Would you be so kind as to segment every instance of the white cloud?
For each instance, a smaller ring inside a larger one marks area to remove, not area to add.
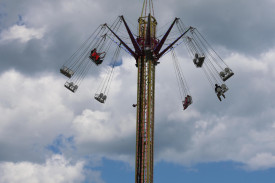
[[[131,107],[132,101],[128,102],[127,106],[120,106],[118,101],[115,100],[121,92],[120,81],[115,78],[106,104],[102,105],[93,99],[93,95],[98,85],[93,78],[87,78],[83,83],[77,93],[73,93],[67,90],[63,85],[66,79],[61,76],[59,79],[50,73],[45,73],[34,78],[25,76],[14,70],[10,70],[0,75],[0,85],[5,86],[5,89],[0,91],[0,144],[1,148],[0,155],[2,161],[20,161],[24,160],[35,161],[40,161],[51,152],[47,151],[47,146],[52,144],[54,140],[60,135],[64,137],[73,137],[73,142],[77,150],[61,148],[62,152],[74,157],[82,156],[86,156],[88,152],[95,152],[91,156],[101,154],[108,155],[113,159],[123,159],[128,162],[129,151],[135,150],[129,145],[129,136],[134,142],[135,134],[135,115],[134,108]],[[132,112],[132,114],[124,114],[126,108]],[[124,96],[133,95],[133,93],[129,93]],[[112,111],[109,108],[117,109]],[[89,148],[86,147],[88,142]],[[121,100],[128,100],[126,98]]]
[[[32,39],[39,39],[43,38],[43,37],[45,30],[44,28],[37,29],[33,28],[27,28],[26,25],[14,25],[7,30],[2,31],[0,35],[1,41],[7,41],[18,40],[23,43],[27,42]]]
[[[248,170],[252,170],[267,169],[271,167],[275,167],[275,155],[274,155],[270,153],[260,153],[258,154],[254,157],[249,160],[246,167]]]
[[[272,59],[264,56],[259,59],[254,59],[253,63],[262,62],[259,67],[249,63],[249,59],[244,56],[237,56],[233,55],[226,59],[236,73],[229,82],[230,89],[226,98],[221,104],[203,77],[190,61],[184,65],[183,69],[189,82],[189,86],[193,94],[194,103],[186,110],[182,111],[181,101],[179,101],[178,91],[171,63],[168,57],[157,66],[156,88],[155,153],[156,161],[162,160],[187,165],[191,165],[202,162],[233,161],[242,163],[253,170],[275,167],[273,163],[264,163],[259,160],[275,153],[275,149],[272,143],[275,139],[274,132],[274,102],[270,99],[274,98],[274,92],[268,93],[252,84],[261,77],[263,86],[273,78],[268,74],[273,70],[269,69]],[[135,151],[135,109],[131,106],[136,100],[136,68],[133,60],[126,57],[123,61],[123,65],[116,69],[116,74],[106,103],[103,105],[92,99],[100,78],[86,78],[75,95],[62,86],[66,79],[47,73],[31,78],[12,70],[0,75],[0,85],[5,86],[5,90],[0,90],[0,110],[1,114],[0,133],[0,146],[8,151],[0,151],[2,159],[11,161],[27,159],[31,161],[43,159],[46,153],[45,146],[51,144],[54,138],[60,134],[74,137],[74,141],[77,151],[69,151],[63,149],[63,153],[75,159],[88,155],[104,157],[129,163],[133,166]],[[247,60],[239,67],[237,63],[241,60]],[[274,87],[270,84],[269,91],[275,91]],[[238,93],[247,93],[248,90],[250,95],[241,95]],[[186,58],[179,58],[186,62]],[[263,98],[254,98],[259,95]],[[41,152],[38,158],[37,151]]]
[[[186,111],[181,111],[180,101],[175,101],[177,88],[172,87],[173,77],[166,73],[173,73],[172,69],[168,72],[169,66],[166,62],[161,62],[164,66],[158,66],[161,70],[162,74],[158,76],[157,81],[161,79],[161,84],[157,82],[157,93],[159,93],[156,109],[157,113],[156,128],[156,161],[160,160],[177,163],[190,166],[197,163],[206,162],[232,161],[242,163],[249,166],[250,170],[266,169],[274,167],[273,161],[266,163],[260,159],[268,156],[262,156],[258,157],[261,153],[270,155],[275,153],[275,149],[272,143],[275,139],[274,131],[275,105],[273,98],[275,89],[274,84],[273,68],[274,50],[271,50],[266,53],[262,54],[260,58],[249,57],[235,53],[228,56],[225,60],[234,71],[235,75],[228,81],[229,90],[223,103],[218,101],[212,89],[206,84],[207,80],[201,76],[198,70],[184,58],[180,58],[184,63],[183,70],[188,80],[194,102]]]
[[[113,119],[110,117],[110,113],[107,112],[93,111],[87,109],[83,111],[82,115],[76,117],[73,123],[73,127],[76,131],[76,138],[77,142],[81,143],[82,142],[91,142],[95,141],[98,143],[102,143],[110,141],[114,141],[114,139],[123,138],[132,134],[135,132],[135,126],[133,122],[131,126],[128,122],[134,120],[134,118],[130,118],[129,120],[124,120],[122,117],[120,122]]]
[[[226,99],[220,104],[200,70],[196,69],[189,58],[181,57],[179,61],[184,61],[183,69],[193,96],[194,102],[186,111],[182,111],[181,101],[179,101],[178,92],[171,62],[170,56],[165,56],[157,67],[156,76],[156,135],[156,159],[185,164],[214,161],[225,161],[230,160],[244,163],[255,169],[274,167],[273,163],[261,165],[258,160],[273,154],[275,150],[269,140],[274,140],[273,130],[274,124],[274,82],[275,76],[274,67],[275,51],[271,49],[258,57],[247,56],[239,53],[234,53],[223,59],[235,70],[235,75],[228,81],[229,91]],[[117,76],[114,81],[106,104],[102,105],[91,99],[97,86],[96,82],[99,78],[87,78],[75,94],[70,93],[62,85],[66,81],[52,74],[32,77],[28,77],[15,71],[8,71],[0,76],[0,85],[5,87],[0,92],[0,121],[0,147],[9,147],[7,152],[2,151],[0,157],[11,159],[19,156],[17,152],[22,152],[20,159],[34,158],[38,147],[44,153],[42,149],[51,142],[57,135],[62,134],[75,137],[77,149],[81,156],[89,152],[100,153],[113,159],[128,161],[134,156],[135,140],[135,109],[130,106],[136,102],[136,69],[133,58],[125,57],[121,68],[117,68]],[[79,40],[85,31],[88,35],[91,27],[99,24],[101,20],[110,21],[105,17],[101,16],[105,11],[100,9],[96,3],[86,4],[81,1],[61,1],[56,4],[52,4],[48,1],[41,4],[47,8],[42,8],[37,4],[23,15],[24,20],[36,27],[40,27],[45,24],[52,33],[60,32],[65,34],[72,23],[75,30],[68,35]],[[32,39],[42,39],[46,30],[24,26],[14,25],[1,31],[1,40],[12,40],[17,39],[22,42],[26,42]],[[82,11],[86,8],[95,10],[98,19],[93,19],[90,13],[95,11]],[[62,53],[59,49],[52,48],[57,52]],[[171,10],[165,13],[171,15]],[[44,16],[34,16],[40,14]]]
[[[38,164],[30,162],[20,162],[16,163],[10,162],[6,162],[0,163],[0,183],[21,183],[25,182],[32,183],[38,183],[36,182],[43,183],[79,183],[85,179],[84,172],[83,167],[84,169],[84,162],[79,161],[73,164],[63,156],[59,155],[56,155],[46,160],[45,164]]]
[[[2,74],[0,77],[0,84],[5,87],[0,92],[0,122],[0,143],[2,147],[0,152],[2,160],[44,159],[45,154],[37,153],[38,152],[44,151],[45,146],[50,143],[54,138],[60,134],[69,135],[70,123],[73,117],[73,112],[63,103],[66,98],[71,96],[64,92],[61,79],[57,79],[52,76],[39,76],[36,78],[27,77],[15,71],[11,70]],[[64,98],[59,97],[64,93]]]

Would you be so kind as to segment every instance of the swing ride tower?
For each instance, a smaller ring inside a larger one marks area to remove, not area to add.
[[[202,69],[220,101],[222,95],[225,99],[224,93],[229,89],[224,83],[229,78],[235,74],[233,72],[195,27],[186,27],[179,18],[175,18],[166,32],[157,36],[157,22],[154,16],[153,0],[144,0],[141,15],[138,20],[138,33],[134,35],[131,31],[123,16],[119,16],[115,22],[111,25],[105,24],[100,25],[95,31],[67,61],[59,70],[62,74],[69,78],[64,86],[71,91],[75,92],[88,71],[93,66],[100,66],[105,58],[112,44],[115,43],[117,47],[113,57],[106,77],[94,98],[101,103],[105,103],[113,75],[116,62],[119,59],[120,49],[124,49],[128,53],[135,59],[137,70],[137,103],[133,105],[136,109],[136,146],[135,169],[135,183],[153,183],[154,155],[154,138],[155,82],[155,70],[160,58],[165,54],[171,51],[182,103],[184,111],[192,102],[192,98],[175,53],[174,48],[184,42],[195,66]],[[123,35],[118,35],[124,31],[119,30],[122,23],[127,31],[127,38]],[[178,30],[177,34],[171,32],[175,24]],[[127,42],[121,39],[128,39]],[[166,44],[166,48],[161,48]]]
[[[136,183],[153,183],[154,149],[154,114],[155,92],[155,68],[157,61],[154,57],[153,53],[153,49],[156,45],[157,42],[156,37],[156,29],[157,23],[154,17],[149,13],[148,17],[144,16],[141,16],[138,21],[139,23],[139,33],[138,42],[144,54],[137,59],[137,71],[138,69],[137,78],[137,107],[136,130],[136,154],[135,175],[135,179]]]

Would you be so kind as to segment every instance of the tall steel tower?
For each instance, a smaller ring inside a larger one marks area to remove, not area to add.
[[[137,85],[137,100],[136,143],[136,158],[135,175],[136,183],[144,183],[142,182],[153,183],[154,149],[154,114],[155,92],[155,67],[157,63],[153,50],[158,42],[156,39],[156,30],[157,22],[153,16],[149,13],[148,17],[144,16],[141,16],[138,21],[139,21],[139,37],[137,38],[139,46],[140,46],[144,54],[137,59],[138,74]]]
[[[125,26],[134,48],[134,51],[130,48],[127,45],[112,29],[107,26],[108,28],[119,41],[136,60],[137,72],[137,105],[136,132],[136,151],[135,174],[135,183],[153,183],[154,152],[154,121],[155,87],[155,68],[158,63],[159,58],[162,56],[180,40],[191,28],[184,31],[177,39],[164,49],[161,51],[162,47],[178,18],[175,19],[161,40],[156,38],[156,32],[157,22],[154,16],[153,4],[152,0],[144,0],[142,12],[141,16],[138,20],[139,24],[138,35],[135,39],[123,16],[120,16]]]
[[[156,32],[157,22],[154,16],[153,4],[152,0],[144,0],[142,12],[141,16],[138,20],[139,24],[139,32],[137,40],[136,38],[138,44],[141,49],[141,54],[137,58],[138,77],[137,78],[137,107],[136,130],[136,154],[135,177],[135,183],[153,183],[154,152],[154,114],[155,106],[154,108],[155,100],[155,68],[158,63],[159,58],[180,39],[175,40],[174,42],[161,52],[160,51],[166,39],[177,19],[177,17],[164,36],[160,41],[156,38]],[[148,15],[146,15],[147,10],[149,10]],[[186,32],[180,36],[181,38]]]
[[[135,183],[153,183],[154,150],[154,114],[155,92],[155,66],[159,63],[158,60],[165,52],[158,54],[165,40],[161,44],[156,38],[156,30],[157,22],[155,18],[150,13],[154,13],[152,0],[144,0],[141,16],[138,20],[139,24],[138,38],[134,38],[134,37],[122,15],[121,18],[124,23],[132,43],[134,47],[135,51],[131,50],[111,29],[109,29],[119,40],[122,45],[129,51],[136,60],[137,72],[137,99],[136,136],[136,154],[135,177]]]

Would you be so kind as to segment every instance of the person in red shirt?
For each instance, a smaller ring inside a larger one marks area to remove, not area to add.
[[[97,52],[96,54],[96,49],[93,49],[91,52],[91,56],[92,58],[96,58]]]
[[[99,59],[99,54],[96,53],[95,60],[96,61],[100,60]]]
[[[183,106],[184,107],[184,111],[191,103],[191,96],[189,95],[188,94],[185,98]]]

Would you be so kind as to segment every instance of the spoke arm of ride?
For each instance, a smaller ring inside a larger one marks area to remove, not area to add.
[[[156,47],[154,51],[155,54],[158,54],[163,45],[167,38],[174,25],[179,18],[175,18],[175,19],[165,34],[159,43]]]
[[[129,54],[132,54],[124,47],[120,45],[122,44],[116,41],[111,37],[108,35],[107,35],[110,40],[114,42],[114,43],[120,47]]]
[[[172,43],[160,53],[157,55],[158,60],[167,50],[169,50],[176,42],[177,44],[177,41],[181,39],[189,30],[193,29],[193,27],[189,27],[188,30],[187,30],[181,35]]]
[[[142,52],[133,35],[130,29],[123,16],[121,16],[121,18],[125,26],[130,38],[133,45],[135,49],[136,53],[138,53],[140,55]]]
[[[126,43],[122,40],[121,39],[118,35],[111,30],[107,24],[106,25],[106,26],[112,33],[120,42],[131,54],[136,60],[138,56]]]

